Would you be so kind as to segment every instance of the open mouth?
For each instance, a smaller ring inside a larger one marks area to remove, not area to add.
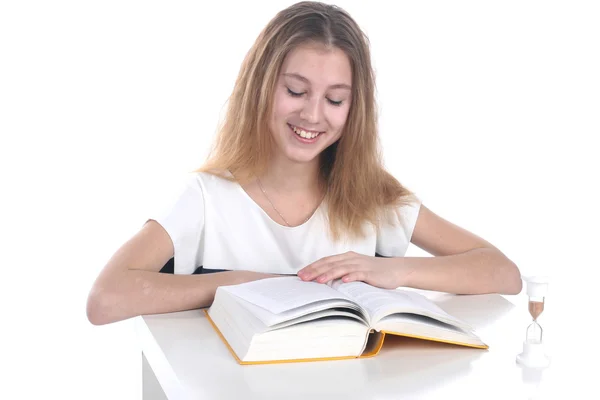
[[[291,130],[299,140],[305,143],[311,143],[316,141],[316,140],[320,135],[324,133],[324,132],[311,131],[307,131],[303,129],[290,124],[287,124]]]

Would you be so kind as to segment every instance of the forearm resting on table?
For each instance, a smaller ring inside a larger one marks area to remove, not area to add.
[[[516,294],[520,293],[522,286],[519,270],[516,265],[497,249],[491,248],[478,248],[460,254],[435,257],[416,257],[396,258],[392,259],[403,269],[400,280],[401,286],[459,294],[483,294],[487,293]]]
[[[126,270],[119,273],[119,277],[111,277],[110,282],[107,278],[103,283],[101,275],[88,296],[87,309],[88,318],[95,326],[114,322],[140,315],[173,312],[200,308],[209,306],[212,302],[218,286],[240,283],[258,278],[245,271],[231,271],[199,275],[175,275],[143,270]]]

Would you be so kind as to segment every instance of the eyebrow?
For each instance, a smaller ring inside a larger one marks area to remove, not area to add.
[[[299,74],[295,73],[284,73],[283,76],[294,78],[302,81],[306,83],[310,84],[310,81],[305,77]],[[338,88],[351,90],[351,86],[347,84],[341,83],[337,84],[335,84],[328,87],[331,89],[340,89]]]

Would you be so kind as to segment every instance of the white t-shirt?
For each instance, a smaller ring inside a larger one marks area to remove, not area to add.
[[[339,254],[349,251],[373,256],[377,253],[383,256],[394,257],[404,256],[410,242],[420,208],[420,202],[417,198],[414,203],[401,209],[402,224],[386,224],[377,231],[369,225],[366,236],[359,240],[335,242],[330,239],[326,213],[326,205],[322,204],[307,222],[297,227],[288,227],[275,222],[245,191],[239,184],[210,174],[201,172],[192,174],[175,200],[158,216],[151,218],[159,223],[170,234],[174,247],[174,274],[191,274],[200,266],[210,269],[247,270],[272,273],[293,274],[309,264],[323,257]]]

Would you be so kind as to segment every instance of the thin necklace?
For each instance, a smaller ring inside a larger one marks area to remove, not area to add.
[[[278,214],[288,227],[292,227],[278,210],[270,199],[265,190],[261,182],[259,177],[257,175],[257,181],[261,190],[266,198],[273,208]],[[320,204],[320,202],[317,206],[302,223],[303,224],[307,222],[312,216],[316,211]]]

